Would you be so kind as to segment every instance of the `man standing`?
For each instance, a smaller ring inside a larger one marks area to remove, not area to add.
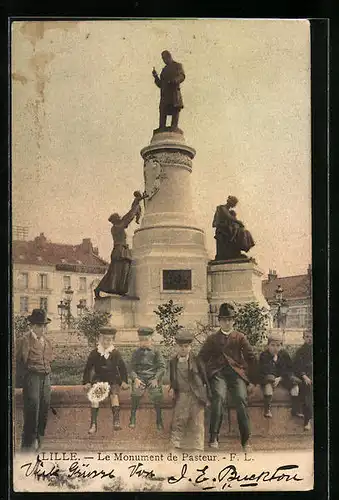
[[[25,371],[23,386],[24,418],[22,441],[22,450],[38,450],[41,446],[47,422],[51,391],[50,378],[52,355],[52,349],[51,344],[46,337],[46,325],[51,321],[47,316],[45,311],[41,309],[33,309],[32,314],[27,318],[30,324],[29,331],[24,335],[19,344],[17,355],[17,362],[22,364]]]
[[[180,88],[180,84],[185,80],[185,74],[182,65],[174,61],[169,51],[166,50],[161,53],[165,66],[161,71],[160,78],[155,70],[154,67],[152,73],[155,83],[161,90],[160,107],[159,105],[160,113],[160,121],[159,128],[163,130],[166,126],[166,119],[168,114],[172,116],[171,128],[175,130],[178,127],[179,113],[183,107],[183,103]]]
[[[247,386],[251,386],[250,379],[254,380],[255,376],[256,359],[251,346],[244,334],[233,330],[235,311],[231,304],[224,303],[220,306],[219,315],[220,330],[208,337],[201,349],[199,355],[205,365],[211,388],[212,396],[209,445],[213,448],[218,448],[219,433],[223,417],[223,410],[229,389],[236,410],[242,446],[245,452],[250,435],[250,425],[247,407]]]

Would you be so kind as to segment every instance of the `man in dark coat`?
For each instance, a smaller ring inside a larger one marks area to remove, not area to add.
[[[204,407],[209,404],[209,400],[211,396],[209,385],[204,366],[200,359],[191,352],[191,345],[193,341],[193,335],[189,332],[179,332],[176,337],[176,342],[178,350],[177,354],[170,361],[170,391],[175,402],[172,422],[171,441],[174,448],[180,448],[185,447],[191,450],[195,449],[200,450],[204,450]]]
[[[124,389],[128,389],[128,378],[127,369],[119,351],[115,348],[114,342],[117,329],[108,326],[100,328],[98,345],[96,349],[92,350],[88,357],[83,376],[83,383],[86,390],[89,390],[94,383],[99,382],[108,382],[110,389],[109,394],[113,417],[113,427],[115,431],[121,429],[120,422],[120,409],[119,394],[120,388]],[[93,435],[97,430],[97,418],[99,410],[99,402],[93,400],[91,403],[91,421],[88,433]]]
[[[165,66],[161,71],[160,78],[154,68],[152,72],[155,83],[161,90],[160,107],[159,105],[160,113],[160,119],[159,128],[163,130],[166,126],[166,120],[168,114],[172,116],[171,129],[177,129],[178,125],[179,115],[180,110],[183,108],[183,103],[180,88],[180,84],[185,80],[185,74],[182,65],[174,61],[169,51],[166,50],[161,53]]]
[[[306,330],[303,335],[304,343],[296,352],[294,360],[294,370],[296,375],[301,379],[300,390],[300,394],[299,394],[302,406],[304,418],[304,430],[308,432],[311,428],[311,422],[313,411],[313,336],[311,330]]]
[[[46,330],[47,324],[51,321],[47,316],[46,311],[41,309],[33,309],[32,314],[27,318],[30,324],[28,332],[20,339],[17,354],[17,362],[24,371],[23,384],[24,420],[22,439],[22,450],[27,451],[40,449],[45,432],[50,404],[51,392],[50,374],[51,372],[51,363],[53,358],[51,342],[46,338]]]
[[[220,306],[219,314],[220,330],[208,337],[200,351],[199,356],[205,364],[207,374],[211,388],[212,396],[210,430],[210,447],[218,448],[218,438],[223,416],[223,409],[227,396],[227,391],[229,390],[236,409],[242,447],[246,450],[250,434],[250,425],[247,407],[247,389],[251,381],[256,382],[256,359],[251,346],[244,334],[233,330],[235,311],[231,304],[225,303]],[[249,390],[253,387],[251,383]]]
[[[282,348],[282,337],[277,333],[271,333],[268,338],[268,343],[266,349],[260,354],[259,361],[259,380],[263,390],[264,396],[264,416],[267,418],[272,418],[271,403],[274,390],[279,384],[290,391],[292,407],[292,416],[299,416],[299,403],[298,399],[300,378],[299,380],[293,373],[293,363],[287,351]]]

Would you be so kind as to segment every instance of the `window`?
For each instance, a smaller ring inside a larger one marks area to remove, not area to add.
[[[40,309],[42,309],[46,311],[47,313],[48,307],[48,301],[47,297],[41,297],[40,300]]]
[[[28,287],[28,273],[20,273],[18,277],[18,284],[19,288],[23,289],[27,289]]]
[[[20,313],[27,313],[28,311],[28,297],[22,296],[24,297],[20,297]]]
[[[163,270],[163,291],[170,290],[192,290],[192,283],[191,270]]]
[[[71,277],[69,276],[65,276],[63,277],[63,281],[64,289],[65,289],[69,288],[71,285]]]
[[[86,277],[80,277],[79,280],[79,290],[82,291],[86,291],[87,288],[86,283]]]
[[[39,288],[42,289],[47,289],[47,275],[45,274],[40,274],[39,277]]]

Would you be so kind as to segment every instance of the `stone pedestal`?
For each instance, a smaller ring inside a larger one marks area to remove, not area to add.
[[[192,161],[196,150],[186,145],[183,134],[171,131],[155,132],[149,146],[142,149],[141,154],[144,160],[145,191],[150,195],[145,201],[145,212],[140,228],[135,231],[132,250],[135,274],[135,293],[140,299],[137,305],[137,320],[139,324],[153,326],[157,323],[157,317],[154,312],[158,305],[171,299],[185,308],[180,322],[185,325],[194,325],[197,320],[207,322],[207,277],[206,268],[208,260],[205,244],[205,234],[197,223],[192,205],[190,177],[192,170]]]
[[[262,277],[264,273],[253,261],[236,262],[210,261],[208,264],[208,294],[210,305],[210,310],[214,312],[218,310],[221,303],[231,301],[242,304],[248,302],[258,302],[261,307],[270,308],[262,292]]]
[[[94,310],[102,312],[107,312],[112,315],[108,323],[119,330],[124,329],[131,329],[136,328],[137,324],[136,319],[136,304],[139,302],[137,297],[122,296],[112,295],[110,296],[106,296],[99,299],[95,299]]]

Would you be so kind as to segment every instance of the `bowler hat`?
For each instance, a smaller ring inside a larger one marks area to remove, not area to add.
[[[221,318],[231,318],[235,317],[236,313],[233,305],[229,303],[222,303],[219,310],[219,314],[218,317]]]
[[[180,331],[176,334],[175,339],[175,340],[177,344],[181,344],[192,343],[194,339],[194,336],[192,332],[183,330],[185,331]]]
[[[41,309],[33,309],[31,315],[27,317],[27,320],[32,324],[47,324],[51,322],[51,318],[47,318],[47,314],[45,310]]]
[[[154,329],[149,327],[140,327],[138,330],[138,336],[141,337],[148,337],[152,335],[154,333]]]
[[[109,326],[103,326],[99,328],[99,333],[102,335],[108,335],[115,336],[117,332],[117,329],[113,327]]]

